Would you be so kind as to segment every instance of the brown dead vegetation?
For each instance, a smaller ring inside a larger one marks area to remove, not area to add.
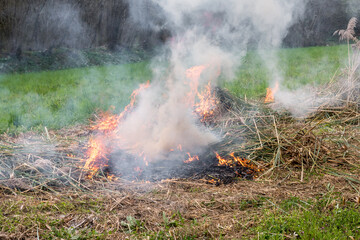
[[[91,183],[92,190],[87,192],[70,191],[57,194],[49,193],[30,193],[22,194],[16,193],[8,195],[2,191],[0,208],[5,216],[14,217],[14,214],[19,214],[20,223],[16,226],[13,234],[5,233],[1,235],[3,239],[34,238],[42,236],[52,228],[44,222],[32,222],[29,226],[29,215],[35,214],[34,209],[38,209],[48,221],[59,220],[58,228],[81,230],[92,229],[98,232],[113,232],[103,238],[112,239],[141,239],[141,232],[160,232],[164,227],[164,216],[171,221],[182,222],[184,227],[178,228],[174,225],[169,232],[175,236],[190,236],[194,235],[202,239],[214,239],[222,236],[228,239],[234,239],[255,237],[249,228],[256,225],[261,216],[264,209],[278,209],[278,203],[285,199],[296,197],[305,201],[314,200],[327,194],[329,182],[334,186],[333,191],[342,193],[344,202],[354,202],[357,196],[356,191],[347,182],[344,178],[327,175],[320,177],[314,177],[303,183],[299,180],[299,171],[292,176],[273,180],[241,181],[235,184],[218,187],[199,181],[191,181],[169,180],[158,183],[130,183],[119,181],[99,184]],[[128,234],[128,227],[125,223],[129,220],[130,215],[142,224],[136,235]],[[63,205],[70,205],[64,209]]]

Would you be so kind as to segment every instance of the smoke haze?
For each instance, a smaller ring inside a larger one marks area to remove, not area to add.
[[[187,0],[183,1],[169,0],[154,0],[153,3],[165,17],[164,25],[170,30],[171,34],[164,51],[154,61],[153,67],[154,77],[151,87],[146,90],[141,95],[136,109],[120,126],[118,130],[121,139],[122,149],[127,149],[128,154],[141,153],[153,160],[165,158],[169,150],[181,145],[185,152],[198,153],[212,143],[216,142],[220,138],[201,125],[192,112],[192,105],[187,104],[188,96],[192,90],[193,78],[186,76],[187,69],[196,66],[204,66],[205,70],[197,83],[200,88],[210,81],[215,85],[219,74],[230,80],[234,77],[234,71],[242,64],[242,59],[246,54],[249,47],[256,47],[265,50],[280,47],[289,27],[303,10],[305,1],[273,0],[265,0],[243,1],[233,0],[222,2],[210,0]],[[145,12],[141,12],[139,6],[144,6],[150,3],[146,0],[138,0],[129,2],[131,8],[137,8],[131,11],[134,19],[144,16],[146,20],[149,15]],[[138,24],[143,24],[144,28],[158,26],[150,21],[138,20]],[[275,55],[265,59],[267,63],[274,62]],[[166,73],[164,78],[164,69],[161,60],[166,62]],[[276,77],[277,68],[275,63],[273,70]]]

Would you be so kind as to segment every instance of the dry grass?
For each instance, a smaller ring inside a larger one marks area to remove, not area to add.
[[[23,133],[16,136],[10,136],[5,133],[0,136],[0,187],[12,191],[12,189],[23,191],[47,191],[58,192],[54,189],[59,189],[66,188],[71,186],[81,190],[85,187],[80,181],[81,170],[80,168],[85,145],[90,131],[85,126],[77,126],[70,129],[63,129],[59,131],[48,131],[46,127],[42,133],[29,132]]]
[[[358,22],[358,19],[354,17],[353,17],[349,20],[347,28],[345,29],[336,30],[333,35],[339,35],[341,41],[342,40],[352,40],[357,42],[358,41],[356,37],[355,36],[355,28]]]
[[[351,105],[347,103],[346,105],[334,107],[324,107],[320,108],[308,118],[302,119],[296,119],[285,113],[280,114],[267,109],[261,109],[260,105],[254,106],[252,115],[247,108],[243,111],[231,111],[223,119],[219,120],[217,127],[221,127],[225,133],[225,139],[221,144],[224,152],[235,151],[241,153],[263,167],[272,169],[279,166],[313,168],[316,166],[321,167],[328,163],[340,165],[346,164],[353,166],[359,166],[358,160],[360,143],[359,134],[360,113]]]
[[[330,182],[334,187],[332,191],[343,193],[343,202],[349,201],[354,202],[357,196],[354,190],[343,178],[327,175],[321,178],[315,177],[303,184],[297,179],[297,173],[288,179],[284,178],[276,180],[241,181],[235,184],[219,187],[207,184],[200,181],[188,181],[170,180],[155,184],[147,184],[119,182],[105,183],[103,190],[99,185],[97,190],[84,193],[76,191],[70,191],[59,194],[47,193],[33,193],[10,195],[1,194],[0,208],[5,216],[19,220],[19,224],[13,227],[12,234],[6,233],[2,234],[3,239],[34,238],[38,236],[48,236],[54,227],[63,231],[71,231],[74,235],[83,231],[92,229],[99,233],[106,233],[99,238],[107,239],[125,239],[126,237],[134,239],[141,239],[146,235],[152,233],[156,235],[166,231],[167,237],[173,236],[182,238],[195,236],[199,239],[215,239],[222,236],[227,239],[256,237],[256,233],[250,231],[262,217],[263,209],[279,209],[278,203],[285,199],[296,197],[304,201],[313,200],[324,195],[329,191],[328,186]],[[329,207],[335,203],[329,202]],[[41,216],[36,217],[40,211]]]

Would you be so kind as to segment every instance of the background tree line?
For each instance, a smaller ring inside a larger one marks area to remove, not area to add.
[[[140,48],[146,50],[162,43],[171,34],[169,29],[163,28],[164,22],[160,11],[150,0],[144,1],[141,7],[158,27],[145,27],[130,17],[129,1],[125,0],[0,0],[0,52],[14,52],[19,49],[41,51],[53,48],[64,47],[81,49],[104,46],[111,50],[122,47]],[[291,47],[321,45],[327,44],[331,40],[335,39],[330,37],[334,30],[345,27],[350,16],[358,13],[357,4],[350,4],[351,0],[307,0],[305,14],[292,25],[288,34],[284,40],[284,45]]]

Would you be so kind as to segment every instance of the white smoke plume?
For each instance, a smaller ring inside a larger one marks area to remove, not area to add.
[[[201,65],[206,67],[199,81],[200,87],[211,81],[215,85],[220,72],[227,79],[232,80],[234,72],[239,66],[249,47],[259,47],[266,49],[280,47],[289,27],[302,11],[304,6],[304,1],[292,0],[230,0],[226,1],[204,0],[153,0],[154,8],[161,14],[165,16],[163,26],[171,31],[171,36],[162,55],[155,59],[153,64],[154,78],[151,86],[141,94],[135,111],[131,113],[121,125],[118,130],[121,140],[122,149],[126,149],[131,154],[140,153],[152,160],[165,158],[170,149],[174,149],[180,144],[185,152],[198,153],[212,143],[217,141],[218,137],[199,123],[194,116],[191,106],[187,102],[187,97],[191,89],[191,80],[186,75],[186,70],[191,67]],[[148,12],[140,10],[139,6],[152,3],[148,0],[133,0],[129,2],[130,8],[137,8],[131,12],[133,19],[145,17],[148,21],[138,20],[139,25],[144,23],[144,27],[158,26],[150,20]]]

